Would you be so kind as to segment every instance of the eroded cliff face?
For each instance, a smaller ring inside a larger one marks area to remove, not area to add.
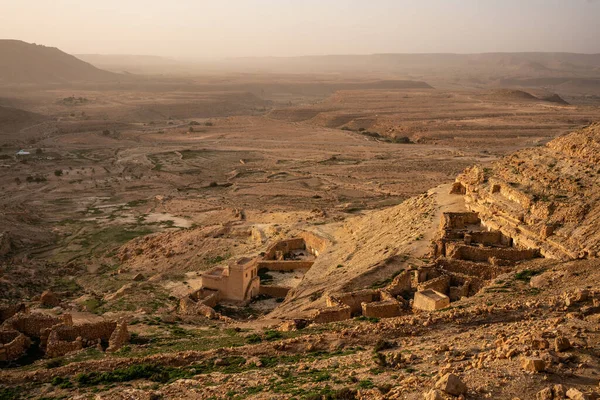
[[[588,127],[553,140],[543,147],[523,150],[501,159],[490,168],[472,167],[459,176],[454,190],[462,190],[465,194],[466,205],[470,210],[478,212],[483,224],[488,228],[498,230],[514,239],[515,244],[530,248],[539,248],[544,257],[563,260],[600,257],[600,205],[600,124],[594,124]]]

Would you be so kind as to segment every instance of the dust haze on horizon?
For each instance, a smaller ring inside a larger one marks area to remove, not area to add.
[[[59,48],[71,54],[145,54],[187,59],[211,59],[233,57],[295,56],[310,55],[390,53],[465,53],[537,51],[550,52],[600,53],[600,25],[596,22],[600,14],[600,0],[528,0],[479,1],[475,0],[380,0],[369,2],[354,0],[306,1],[278,0],[231,0],[226,2],[181,0],[176,2],[153,0],[114,0],[96,1],[58,0],[0,0],[0,38],[17,39]]]

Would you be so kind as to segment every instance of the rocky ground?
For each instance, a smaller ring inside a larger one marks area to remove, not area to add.
[[[448,398],[452,394],[468,398],[531,399],[567,398],[578,399],[599,397],[599,317],[600,277],[596,261],[577,261],[566,263],[539,260],[521,263],[515,271],[498,277],[477,296],[456,302],[448,309],[381,320],[356,320],[308,327],[302,330],[281,332],[273,328],[253,333],[234,324],[203,328],[189,325],[189,321],[158,322],[156,326],[170,332],[169,339],[141,331],[132,344],[113,355],[79,354],[63,358],[58,362],[45,361],[33,368],[0,371],[4,387],[0,393],[6,398],[25,392],[34,397],[56,398],[60,397],[118,399],[141,398],[188,398],[317,399],[322,397],[336,399],[385,399]],[[461,383],[456,392],[439,381],[448,374],[453,374]],[[172,340],[171,346],[161,347],[165,340]]]

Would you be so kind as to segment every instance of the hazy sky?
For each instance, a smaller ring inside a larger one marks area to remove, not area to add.
[[[232,56],[289,56],[313,54],[354,54],[396,52],[412,53],[435,52],[468,53],[506,51],[558,51],[600,53],[600,0],[212,0],[0,0],[0,38],[21,40],[57,47],[69,53],[145,54],[192,58],[216,58]]]

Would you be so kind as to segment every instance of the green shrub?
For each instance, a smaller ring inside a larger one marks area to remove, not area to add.
[[[374,351],[377,352],[379,352],[383,350],[389,349],[394,347],[394,343],[384,340],[381,339],[377,341],[374,347]]]
[[[515,279],[520,281],[529,282],[532,277],[540,274],[544,271],[542,270],[532,270],[526,269],[524,270],[519,272],[515,274]]]
[[[262,340],[261,336],[257,334],[254,333],[247,336],[246,337],[246,342],[250,344],[260,343]]]
[[[265,332],[265,339],[269,341],[277,340],[282,338],[283,336],[281,333],[281,332],[273,330],[269,330]]]

